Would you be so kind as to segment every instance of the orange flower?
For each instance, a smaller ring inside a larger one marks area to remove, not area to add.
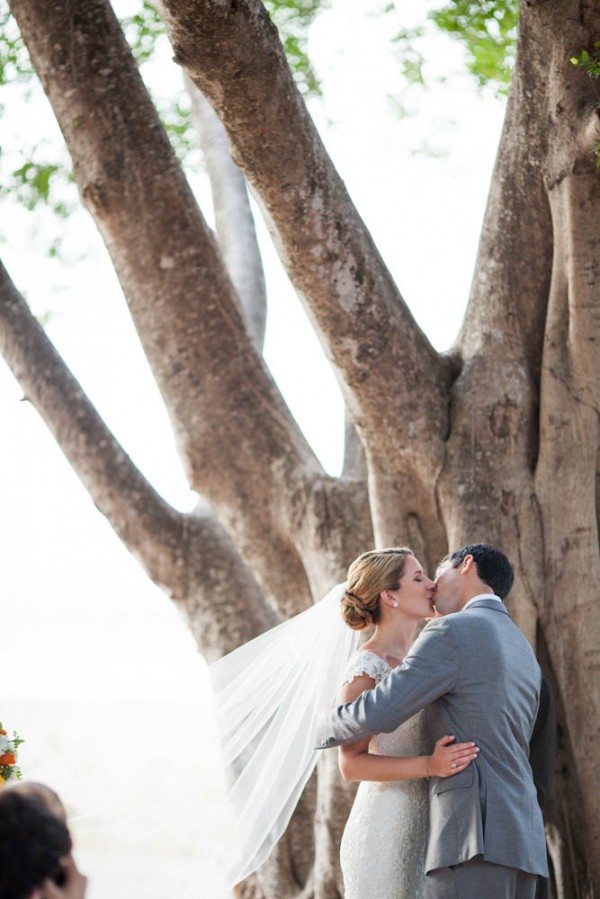
[[[4,729],[0,729],[0,734],[5,735],[7,735],[7,731]]]
[[[6,753],[0,756],[0,765],[8,766],[9,765],[14,765],[16,760],[14,753]]]

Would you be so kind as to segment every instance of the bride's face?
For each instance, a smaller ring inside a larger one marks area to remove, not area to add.
[[[404,572],[400,582],[399,590],[389,591],[390,595],[399,602],[399,607],[403,613],[418,620],[426,617],[430,617],[433,613],[433,596],[435,585],[424,573],[420,564],[414,556],[408,556],[405,563]]]

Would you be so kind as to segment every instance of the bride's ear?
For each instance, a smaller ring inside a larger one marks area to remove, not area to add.
[[[398,608],[398,602],[388,590],[385,590],[380,593],[380,599],[384,602],[389,606],[394,608]]]

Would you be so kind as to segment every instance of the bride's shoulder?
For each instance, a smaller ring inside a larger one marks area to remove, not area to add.
[[[392,669],[390,665],[381,657],[370,650],[358,650],[350,659],[344,673],[343,684],[350,683],[355,677],[364,676],[368,676],[378,683],[389,674]]]

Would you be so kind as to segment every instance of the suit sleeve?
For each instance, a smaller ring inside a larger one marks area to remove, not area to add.
[[[385,678],[377,687],[362,694],[354,702],[341,705],[324,717],[319,728],[317,748],[326,748],[351,743],[376,733],[391,732],[411,716],[453,688],[458,677],[459,645],[455,625],[450,618],[434,620],[425,628],[402,665]]]
[[[542,676],[539,708],[530,743],[530,762],[538,797],[539,805],[543,808],[550,791],[554,770],[557,747],[557,728],[555,702],[552,690],[548,679]]]

